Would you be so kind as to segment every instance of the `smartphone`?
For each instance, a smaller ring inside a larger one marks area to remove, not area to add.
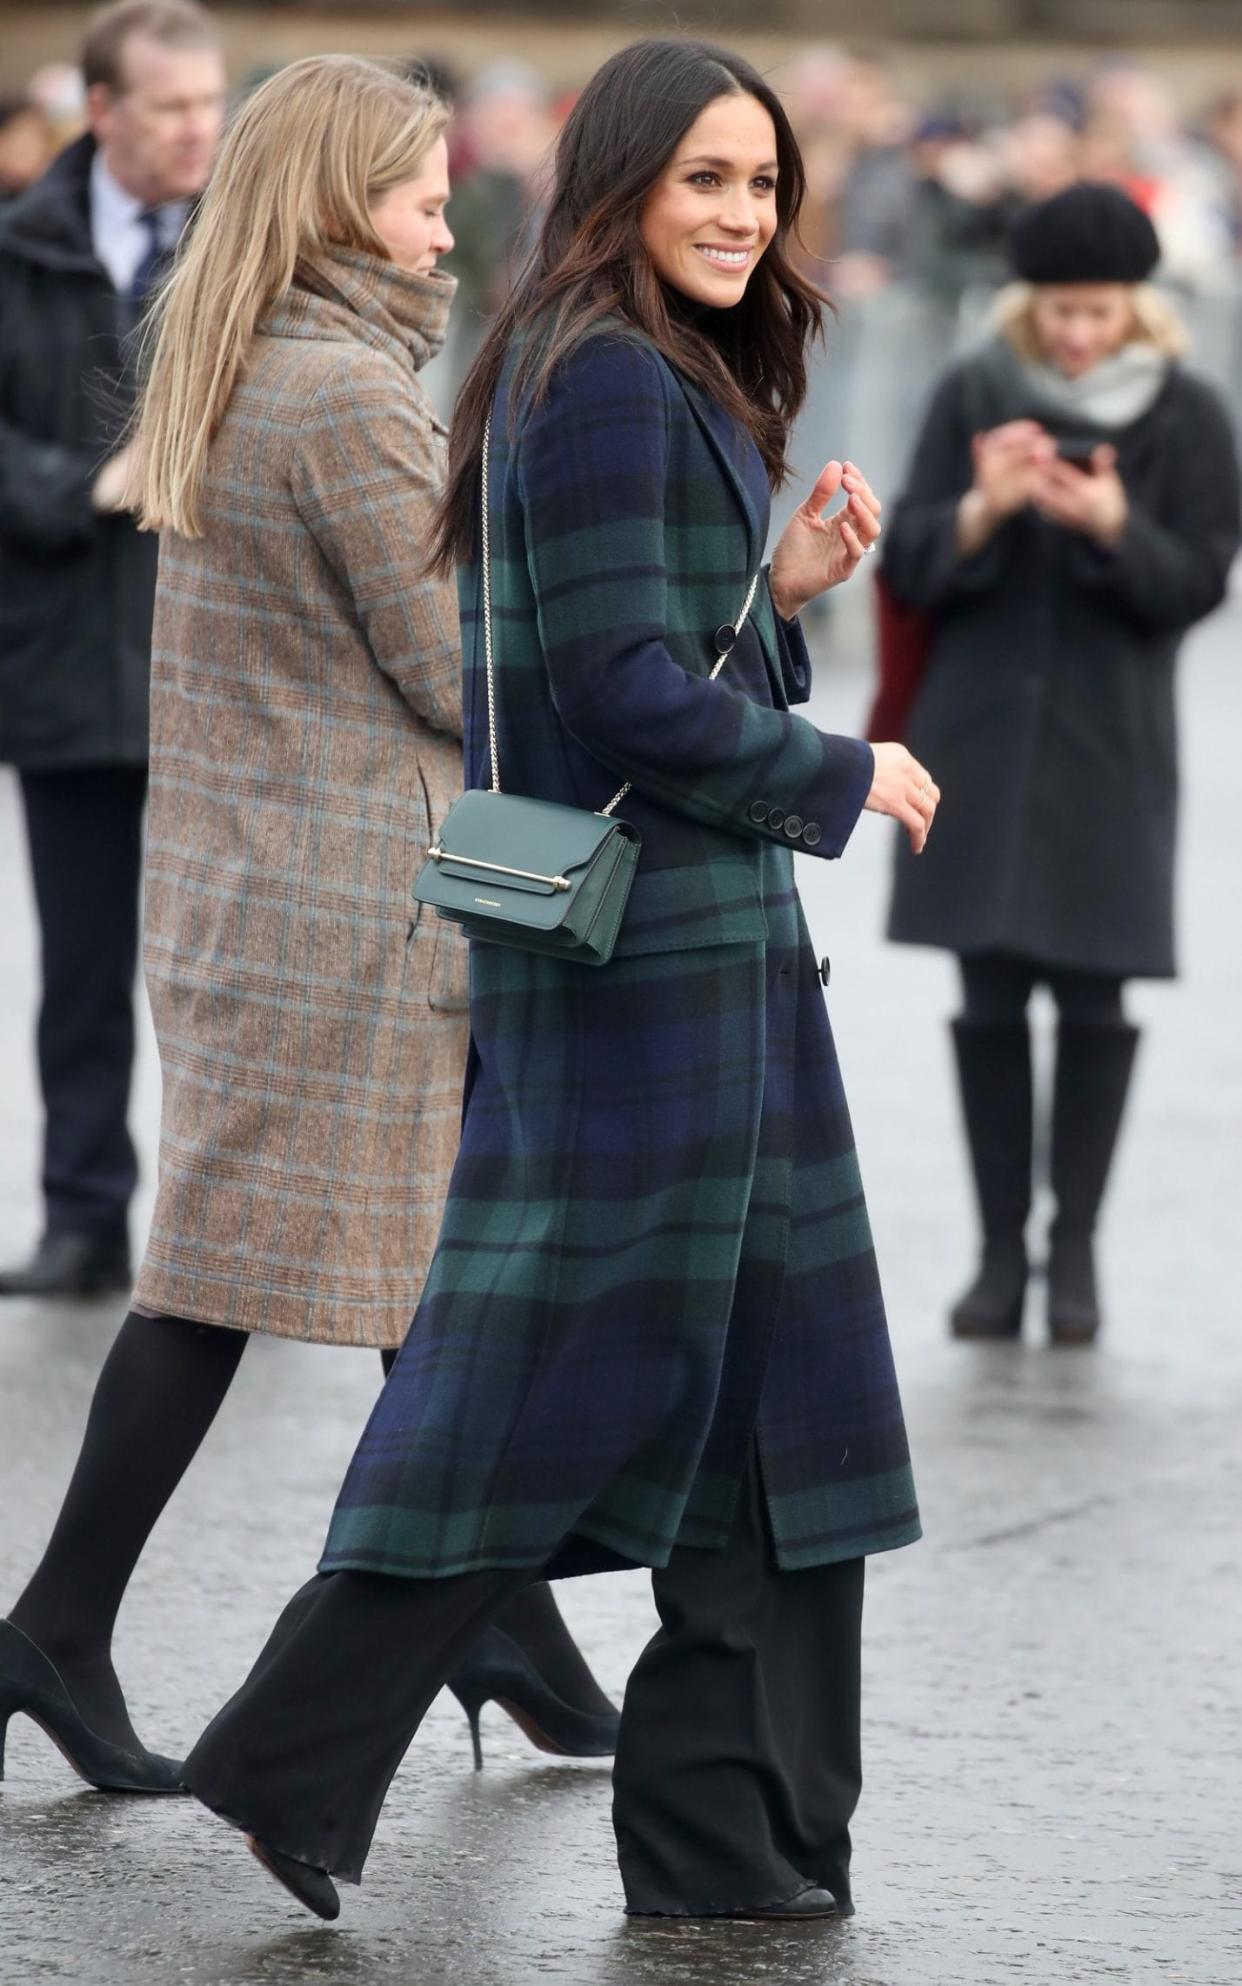
[[[1068,438],[1057,441],[1057,456],[1086,474],[1094,474],[1094,463],[1093,458],[1097,443],[1089,439]]]

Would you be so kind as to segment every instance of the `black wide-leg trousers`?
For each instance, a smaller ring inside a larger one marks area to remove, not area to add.
[[[628,1908],[634,1914],[722,1914],[784,1900],[813,1885],[829,1888],[843,1906],[849,1903],[849,1822],[860,1790],[859,1663],[863,1585],[862,1559],[790,1574],[776,1569],[755,1462],[747,1475],[729,1544],[723,1551],[679,1549],[652,1580],[661,1626],[640,1658],[627,1687],[615,1773],[614,1821]],[[359,1881],[388,1787],[431,1701],[479,1634],[531,1574],[528,1568],[422,1581],[345,1571],[313,1578],[289,1603],[245,1684],[210,1724],[185,1764],[186,1784],[204,1803],[269,1846],[350,1882]]]
[[[73,1231],[124,1245],[128,1207],[137,1181],[137,1161],[127,1122],[135,1042],[135,997],[142,856],[142,823],[148,778],[144,767],[100,766],[22,773],[21,784],[41,942],[42,980],[37,1030],[38,1068],[46,1117],[42,1174],[47,1232]]]

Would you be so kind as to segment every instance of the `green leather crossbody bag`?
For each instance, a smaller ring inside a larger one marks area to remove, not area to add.
[[[613,815],[631,789],[628,783],[598,812],[502,792],[500,785],[491,595],[488,469],[491,433],[490,415],[484,433],[481,502],[483,625],[486,665],[491,786],[468,791],[453,804],[414,886],[414,897],[475,939],[594,965],[606,964],[613,954],[638,860],[641,838],[629,823]],[[717,631],[718,660],[711,674],[718,675],[751,608],[758,583],[757,573],[736,624]]]

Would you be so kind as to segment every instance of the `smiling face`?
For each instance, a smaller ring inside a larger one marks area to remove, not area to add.
[[[686,134],[644,203],[638,227],[659,279],[695,302],[726,309],[740,302],[752,272],[777,231],[777,137],[771,115],[753,96],[738,93],[723,95],[709,104]]]
[[[455,242],[444,215],[450,192],[447,142],[441,136],[430,149],[417,176],[392,187],[369,204],[369,215],[376,233],[383,242],[394,265],[409,273],[426,273],[434,269],[440,257],[451,251]]]

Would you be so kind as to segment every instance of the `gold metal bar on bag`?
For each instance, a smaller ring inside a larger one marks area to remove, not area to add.
[[[444,859],[481,870],[545,884],[558,891],[568,891],[572,884],[564,877],[546,875],[497,864],[447,851],[436,845],[428,849],[428,857],[437,862]]]

